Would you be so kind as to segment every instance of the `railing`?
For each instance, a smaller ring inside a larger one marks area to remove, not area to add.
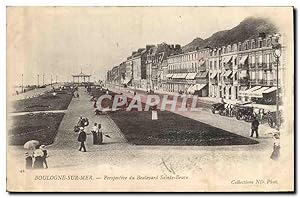
[[[224,68],[227,70],[232,70],[233,68],[233,67],[232,63],[228,63],[224,65]]]
[[[194,80],[180,79],[167,79],[166,82],[169,83],[180,83],[191,84],[195,84],[196,81]]]
[[[249,64],[239,64],[238,67],[238,69],[247,70],[249,69]]]
[[[218,83],[217,79],[210,79],[210,83],[214,85],[218,84]]]
[[[268,86],[273,86],[277,83],[276,82],[275,80],[270,80],[256,79],[251,79],[249,82],[253,85]]]
[[[243,78],[238,80],[239,84],[245,86],[243,85],[248,85],[249,83],[249,79],[247,78]]]
[[[224,81],[225,84],[232,84],[233,83],[233,79],[231,78],[225,78]]]
[[[208,79],[206,78],[199,78],[201,79],[196,79],[196,83],[199,84],[207,84],[208,83]]]

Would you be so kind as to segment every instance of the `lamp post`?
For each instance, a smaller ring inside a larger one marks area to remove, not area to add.
[[[37,88],[39,88],[39,74],[37,74]]]
[[[281,46],[278,42],[276,45],[273,45],[274,52],[273,53],[274,58],[275,56],[276,62],[276,89],[277,87],[276,94],[276,120],[277,130],[279,130],[280,123],[279,112],[279,59],[281,55]]]
[[[24,91],[23,78],[23,73],[22,76],[22,86],[21,84],[22,88],[21,92],[23,93]]]

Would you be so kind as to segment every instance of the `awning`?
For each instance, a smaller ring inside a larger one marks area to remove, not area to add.
[[[277,90],[277,87],[272,87],[268,89],[263,91],[262,93],[265,94],[267,94]]]
[[[232,56],[226,56],[228,57],[223,57],[223,63],[228,63],[232,58]]]
[[[223,75],[227,72],[222,72],[220,75],[220,77],[225,76]]]
[[[249,94],[249,97],[262,98],[263,98],[263,91],[267,91],[265,90],[269,89],[269,87],[263,87],[259,89],[254,91]]]
[[[248,96],[250,92],[251,93],[253,91],[257,90],[261,88],[261,86],[255,86],[247,90],[243,91],[239,91],[239,96]]]
[[[208,71],[203,71],[205,72],[199,72],[196,77],[199,78],[206,78],[206,77],[208,73]]]
[[[125,79],[123,83],[124,84],[128,84],[132,79]]]
[[[172,79],[177,79],[178,78],[178,74],[177,73],[172,75]]]
[[[247,61],[248,55],[247,55],[245,56],[244,56],[240,59],[239,64],[245,64],[246,59]]]
[[[210,74],[210,78],[213,79],[216,77],[217,73],[218,72],[214,71]]]
[[[229,76],[232,72],[233,71],[229,70],[225,72],[224,77],[229,77]]]
[[[178,78],[182,79],[186,78],[186,77],[188,73],[178,73],[177,79]]]
[[[195,79],[195,78],[197,74],[198,73],[188,73],[186,77],[187,80],[191,80]]]
[[[204,88],[207,84],[195,84],[193,88],[195,91],[198,90],[200,90]]]
[[[166,76],[167,78],[171,78],[174,74],[167,74]]]
[[[193,92],[191,91],[195,91],[191,89],[195,86],[193,85],[191,85],[187,90],[188,93]]]

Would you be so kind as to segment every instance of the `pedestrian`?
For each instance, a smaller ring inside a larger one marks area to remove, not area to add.
[[[32,155],[31,157],[28,152],[25,152],[25,165],[26,169],[32,169],[33,161]]]
[[[48,167],[47,160],[45,159],[49,157],[48,154],[47,149],[46,151],[46,146],[45,145],[41,145],[40,148],[43,152],[43,158],[42,156],[43,160],[43,165],[45,165],[46,170]]]
[[[34,160],[33,167],[35,169],[41,169],[45,168],[43,166],[44,159],[43,161],[43,155],[44,155],[43,151],[39,148],[37,148],[33,153]]]
[[[102,128],[101,124],[98,124],[97,135],[98,142],[96,143],[101,144],[102,144],[103,140],[103,132],[101,126]]]
[[[78,136],[78,139],[76,139],[80,142],[80,146],[79,150],[80,152],[82,148],[84,153],[85,152],[86,152],[85,142],[86,140],[86,134],[83,127],[80,127],[80,132]]]
[[[277,160],[279,158],[280,154],[280,137],[279,133],[274,133],[272,139],[273,137],[273,151],[270,157],[273,160]]]
[[[83,116],[80,116],[78,122],[77,121],[77,126],[82,127],[84,126],[83,121]]]
[[[92,131],[91,131],[93,135],[93,144],[96,145],[97,145],[97,132],[98,130],[97,123],[94,123],[94,126],[92,127]]]
[[[251,124],[251,133],[250,137],[253,137],[255,131],[256,137],[257,139],[259,137],[258,132],[259,121],[258,121],[256,117],[255,116]]]
[[[76,95],[78,99],[79,97],[79,93],[77,91]]]
[[[94,100],[94,106],[92,107],[97,108],[97,100]]]

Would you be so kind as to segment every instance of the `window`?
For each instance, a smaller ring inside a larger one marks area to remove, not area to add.
[[[262,55],[259,55],[258,59],[259,57],[258,63],[260,63],[260,64],[264,61],[261,59],[263,59]]]

